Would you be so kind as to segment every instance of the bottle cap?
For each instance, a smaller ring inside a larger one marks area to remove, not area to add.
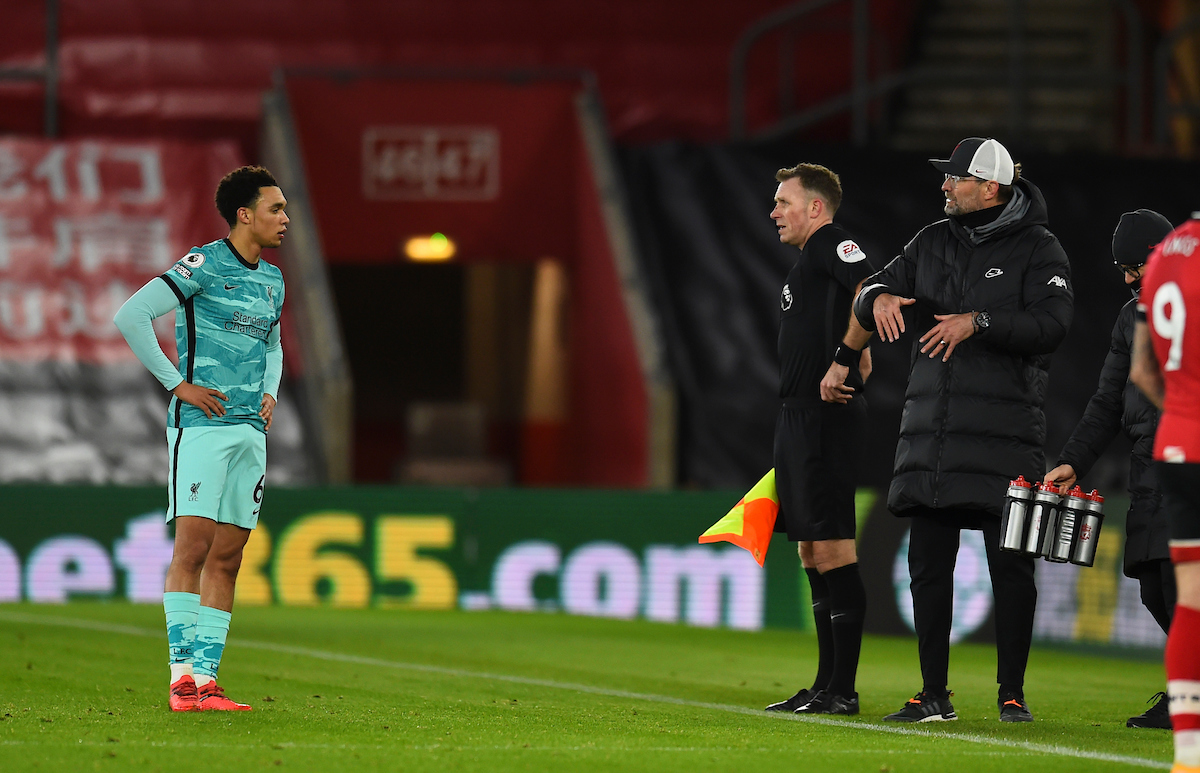
[[[1025,479],[1024,479],[1023,475],[1019,475],[1017,479],[1010,481],[1010,486],[1018,486],[1027,488],[1031,488],[1033,484]]]

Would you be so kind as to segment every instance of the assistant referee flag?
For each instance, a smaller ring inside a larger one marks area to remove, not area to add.
[[[773,533],[779,505],[776,489],[775,472],[773,467],[760,481],[748,491],[728,513],[698,538],[700,543],[726,541],[743,548],[751,553],[761,567],[764,563],[766,554]]]

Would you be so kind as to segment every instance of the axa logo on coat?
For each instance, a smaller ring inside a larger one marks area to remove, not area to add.
[[[1060,288],[1067,288],[1067,282],[1062,276],[1055,275],[1048,280],[1047,285],[1051,285],[1052,284]]]

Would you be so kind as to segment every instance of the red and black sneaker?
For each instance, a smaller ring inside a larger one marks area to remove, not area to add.
[[[222,688],[214,680],[199,688],[199,710],[206,711],[216,710],[221,711],[251,711],[251,705],[238,703],[226,697]]]
[[[196,684],[193,677],[185,674],[169,687],[169,707],[171,711],[194,711],[199,710],[199,696]]]

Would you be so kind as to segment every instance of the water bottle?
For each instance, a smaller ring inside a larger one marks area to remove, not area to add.
[[[1061,498],[1057,491],[1057,485],[1047,482],[1037,484],[1029,510],[1022,554],[1041,558],[1048,554],[1053,531],[1057,523],[1058,504]]]
[[[1033,484],[1019,475],[1018,479],[1011,481],[1004,502],[1000,527],[1000,550],[1020,552],[1022,550],[1025,525],[1029,504],[1033,495]]]
[[[1093,566],[1103,520],[1103,504],[1104,498],[1094,489],[1088,494],[1084,495],[1085,507],[1081,515],[1077,538],[1071,552],[1070,562],[1087,568]]]
[[[1068,493],[1060,509],[1059,521],[1049,553],[1046,557],[1050,562],[1063,563],[1068,561],[1078,536],[1078,524],[1082,522],[1088,500],[1080,486],[1076,485]]]

